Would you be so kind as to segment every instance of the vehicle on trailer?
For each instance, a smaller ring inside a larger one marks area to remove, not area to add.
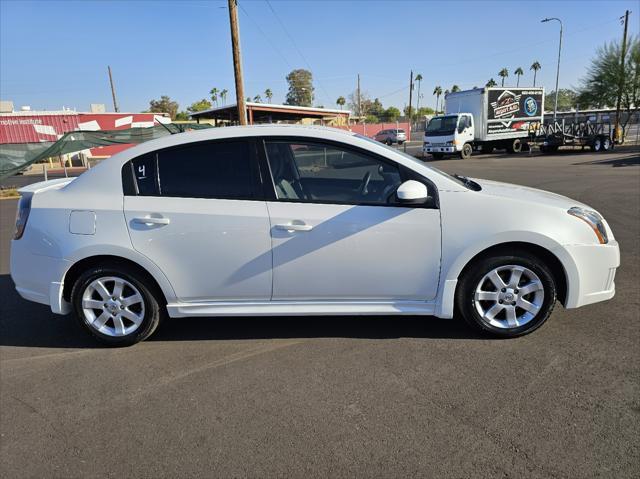
[[[519,152],[528,145],[531,131],[535,130],[544,118],[544,88],[515,88],[497,87],[495,88],[480,88],[450,93],[445,96],[445,115],[432,118],[426,128],[422,152],[431,154],[437,160],[445,155],[457,155],[464,159],[471,157],[474,150],[489,154],[495,149],[504,149],[510,153]]]
[[[606,116],[599,121],[595,116],[586,117],[563,118],[559,121],[553,121],[541,125],[537,135],[541,151],[546,154],[557,152],[560,147],[589,147],[592,152],[605,152],[614,149],[614,128],[610,121],[610,117]]]
[[[397,144],[402,145],[407,139],[405,130],[401,129],[385,129],[378,132],[373,138],[377,141],[384,143],[388,145]]]
[[[309,126],[264,125],[220,128],[177,134],[137,145],[108,159],[74,179],[53,180],[22,187],[11,254],[11,276],[21,297],[49,305],[55,314],[73,312],[80,325],[99,340],[115,345],[131,344],[150,336],[164,317],[196,316],[422,315],[452,318],[455,311],[474,327],[497,336],[514,337],[532,332],[547,320],[557,300],[570,309],[614,297],[614,275],[619,263],[619,249],[609,225],[593,208],[560,195],[514,185],[445,174],[400,151],[348,131]]]

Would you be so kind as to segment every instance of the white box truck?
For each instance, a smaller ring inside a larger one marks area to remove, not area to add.
[[[544,89],[531,87],[512,88],[508,87],[496,87],[492,88],[479,88],[451,93],[445,97],[446,105],[445,115],[433,117],[426,127],[423,148],[423,152],[432,154],[434,158],[440,158],[446,155],[457,155],[463,158],[469,158],[474,150],[489,153],[496,149],[505,149],[510,152],[519,152],[534,132],[543,121],[544,103]]]

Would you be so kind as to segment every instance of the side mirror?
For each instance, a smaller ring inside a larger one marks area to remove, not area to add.
[[[428,191],[426,185],[414,180],[409,180],[402,183],[398,188],[396,192],[396,196],[401,203],[410,204],[421,204],[426,202],[428,198]]]

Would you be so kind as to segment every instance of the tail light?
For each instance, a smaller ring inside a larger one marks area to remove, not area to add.
[[[14,239],[17,240],[23,236],[29,215],[31,207],[31,203],[32,195],[27,196],[21,196],[18,204],[16,216],[16,226],[14,235]]]

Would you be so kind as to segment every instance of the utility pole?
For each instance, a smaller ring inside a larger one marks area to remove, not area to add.
[[[244,93],[242,69],[239,34],[239,29],[237,13],[237,0],[228,0],[229,15],[230,19],[231,37],[233,58],[235,82],[236,97],[238,113],[238,117],[240,125],[247,125],[246,107]]]
[[[360,80],[360,76],[358,72],[357,79],[357,99],[358,117],[362,116],[361,107],[361,99]]]
[[[551,21],[558,21],[560,25],[559,47],[558,50],[558,58],[556,76],[555,99],[554,105],[554,109],[553,120],[555,125],[556,120],[558,101],[558,92],[559,74],[561,54],[562,45],[563,29],[563,24],[560,19],[555,17],[547,18],[540,21],[543,23]]]
[[[614,130],[614,138],[617,142],[621,142],[622,138],[618,136],[621,103],[624,81],[625,70],[624,65],[626,54],[626,48],[628,25],[629,10],[626,10],[624,18],[624,29],[622,46],[620,68],[620,76],[619,83],[616,106],[616,116]]]
[[[413,71],[411,70],[410,74],[409,95],[408,118],[408,123],[409,127],[408,130],[409,136],[408,140],[410,140],[411,131],[412,111],[412,102],[413,80]],[[407,142],[406,140],[403,144],[404,148],[405,153],[406,151],[406,146]]]
[[[118,108],[115,90],[114,84],[112,76],[112,72],[110,66],[108,66],[108,72],[113,102],[114,110],[116,113],[119,112],[119,108]]]

